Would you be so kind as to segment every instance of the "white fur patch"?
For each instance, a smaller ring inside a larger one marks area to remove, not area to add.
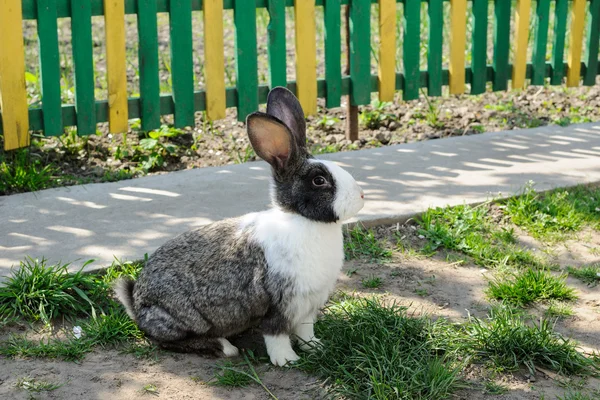
[[[313,322],[316,311],[326,303],[339,275],[344,260],[341,224],[316,222],[294,213],[284,212],[278,207],[264,212],[249,214],[242,218],[241,228],[252,226],[254,238],[264,251],[269,270],[287,278],[294,284],[294,298],[290,300],[288,308],[285,313],[293,326],[305,322]]]
[[[300,358],[299,357],[292,348],[290,339],[288,335],[264,335],[264,338],[268,354],[273,365],[278,366],[285,366],[288,362],[292,363]]]
[[[238,348],[232,345],[227,339],[223,338],[219,338],[218,341],[222,344],[223,348],[223,352],[226,357],[233,357],[238,356],[239,352]]]
[[[320,160],[316,161],[319,162],[326,166],[332,175],[336,185],[336,192],[333,207],[335,214],[343,221],[347,220],[355,216],[364,206],[363,191],[350,174],[333,162],[329,161]]]

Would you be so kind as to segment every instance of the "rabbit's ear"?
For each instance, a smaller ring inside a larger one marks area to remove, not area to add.
[[[290,130],[283,122],[272,116],[261,112],[256,112],[249,115],[246,121],[248,134],[251,144],[258,156],[270,164],[275,170],[280,171],[286,168],[297,153]]]
[[[283,87],[275,87],[269,92],[267,102],[267,114],[271,115],[282,121],[290,130],[299,148],[306,148],[306,124],[302,108],[296,96],[290,91]]]

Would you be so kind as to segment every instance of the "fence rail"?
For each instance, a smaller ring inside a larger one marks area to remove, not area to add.
[[[378,92],[381,101],[390,101],[399,90],[404,100],[418,99],[420,88],[426,88],[429,96],[440,96],[445,85],[451,94],[464,94],[469,83],[471,95],[483,93],[489,81],[495,91],[519,88],[529,79],[533,85],[562,84],[565,78],[567,86],[594,85],[600,70],[598,59],[600,0],[392,0],[66,0],[0,0],[0,128],[6,150],[28,146],[31,131],[43,131],[46,136],[61,135],[67,126],[76,126],[79,135],[94,134],[98,123],[108,122],[112,134],[127,131],[129,119],[140,118],[142,130],[158,129],[162,115],[174,115],[175,127],[194,126],[194,112],[205,110],[209,119],[223,119],[226,108],[236,107],[240,121],[265,101],[270,86],[286,85],[297,94],[307,115],[317,111],[317,98],[325,98],[327,108],[340,106],[342,96],[348,95],[353,105],[370,104],[372,92]],[[41,107],[28,107],[25,81],[24,42],[14,39],[23,37],[22,20],[36,20],[38,29],[42,100]],[[57,23],[58,18],[71,18],[75,90],[75,104],[61,104],[61,72]],[[105,23],[108,93],[107,100],[96,100],[94,93],[94,68],[92,48],[92,16],[104,16]],[[127,89],[125,14],[137,14],[140,95],[130,98]],[[169,13],[170,31],[172,94],[160,94],[157,13]],[[236,86],[225,88],[223,44],[223,10],[233,10],[236,33]],[[268,31],[269,85],[258,85],[256,8],[266,8],[270,16]],[[194,87],[192,24],[193,11],[203,11],[205,87]],[[295,25],[296,81],[287,82],[285,7],[294,7]],[[317,79],[316,7],[323,7],[325,79]],[[344,5],[348,7],[350,24],[349,75],[342,74],[341,26]],[[421,4],[426,3],[429,26],[425,72],[421,69]],[[443,33],[444,3],[450,4],[449,69],[443,69],[444,38]],[[371,74],[371,36],[374,29],[379,31],[378,73]],[[551,61],[546,60],[551,4],[554,8],[554,29]],[[488,31],[491,22],[494,27],[493,64],[487,65]],[[396,72],[396,49],[400,42],[403,46],[402,73]],[[403,7],[403,33],[398,38],[398,8]],[[467,37],[466,21],[469,12],[473,16],[472,38]],[[378,6],[378,26],[371,26],[371,9]],[[534,24],[532,57],[528,60],[531,20]],[[466,65],[466,41],[471,40],[471,63]],[[514,60],[510,64],[509,55],[511,44],[514,49]],[[514,10],[516,23],[511,31],[511,17]],[[569,45],[566,63],[564,59],[567,38]],[[488,15],[493,8],[492,22]]]

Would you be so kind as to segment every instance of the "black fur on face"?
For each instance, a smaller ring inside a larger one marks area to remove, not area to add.
[[[275,197],[276,204],[285,210],[299,214],[311,220],[329,223],[338,221],[340,217],[335,214],[333,207],[336,191],[336,183],[331,173],[325,165],[315,160],[310,155],[297,165],[295,169],[285,174],[274,173]]]

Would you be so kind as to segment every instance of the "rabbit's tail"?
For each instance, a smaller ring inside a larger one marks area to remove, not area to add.
[[[133,291],[135,284],[133,280],[126,278],[121,278],[116,281],[114,287],[115,293],[117,298],[124,306],[127,313],[131,319],[135,320],[135,317],[133,309]]]

